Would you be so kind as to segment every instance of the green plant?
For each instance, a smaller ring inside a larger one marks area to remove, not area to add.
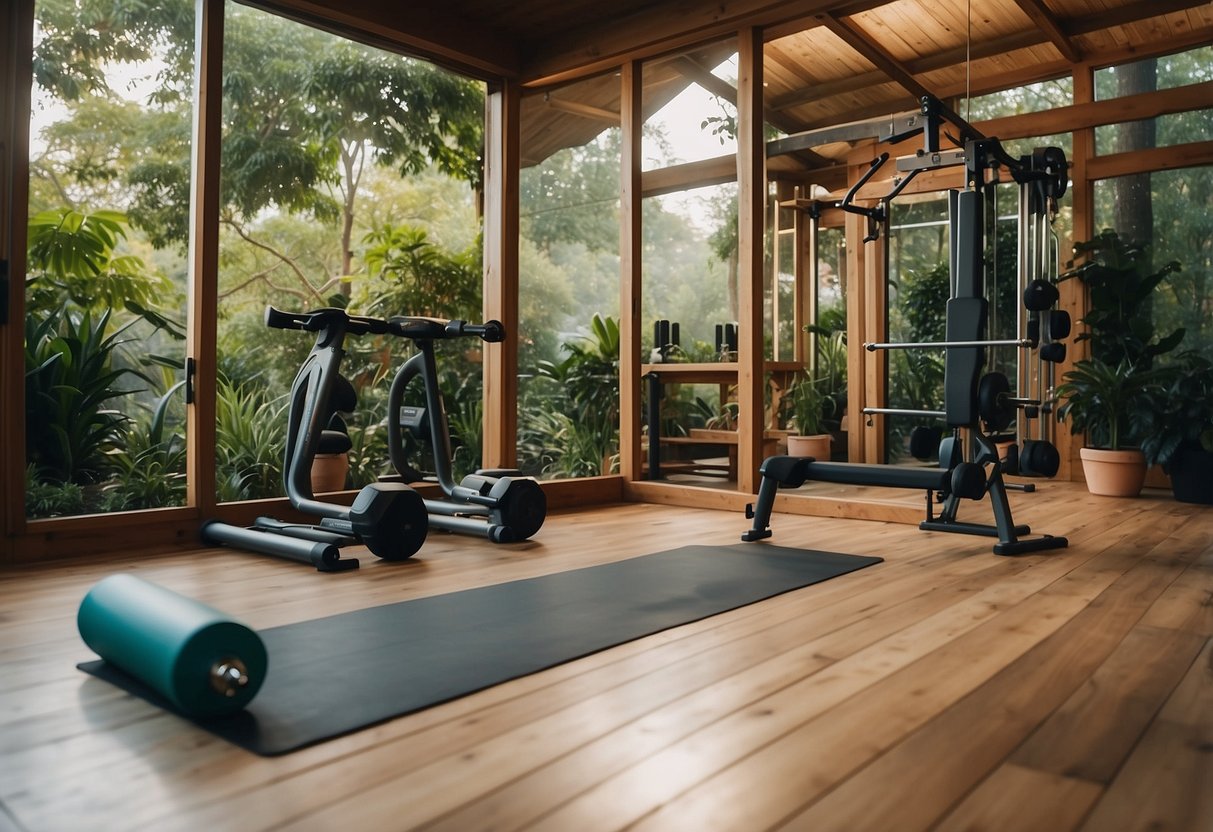
[[[1167,466],[1183,446],[1199,446],[1208,451],[1213,451],[1213,362],[1196,352],[1184,352],[1160,374],[1161,390],[1154,407],[1144,414],[1142,449],[1149,463]]]
[[[218,496],[222,502],[281,496],[288,396],[269,398],[255,378],[238,384],[220,376],[217,389],[216,410],[216,477]]]
[[[1057,412],[1057,419],[1070,421],[1071,433],[1087,432],[1087,447],[1117,450],[1131,446],[1141,438],[1156,410],[1162,383],[1168,370],[1140,370],[1126,361],[1111,365],[1098,358],[1079,361],[1063,378],[1063,382],[1056,388],[1056,396],[1062,403]]]
[[[25,474],[25,512],[27,517],[36,518],[82,514],[88,510],[84,488],[80,484],[69,482],[48,482],[41,477],[35,465],[28,465]]]
[[[817,435],[823,433],[823,426],[825,418],[825,408],[833,403],[826,394],[821,378],[812,378],[807,373],[800,376],[787,392],[791,419],[800,435]]]
[[[171,387],[158,401],[146,422],[140,419],[129,422],[125,440],[106,456],[114,477],[105,485],[103,503],[106,510],[117,511],[183,505],[186,491],[185,457],[186,453],[185,438],[178,432],[168,430],[168,413],[175,395],[184,388],[185,382],[181,380]]]
[[[89,310],[75,312],[68,306],[47,312],[44,317],[28,315],[25,324],[25,363],[27,462],[36,465],[41,476],[63,482],[91,482],[97,480],[105,468],[104,451],[121,439],[129,417],[110,408],[110,404],[139,391],[119,386],[125,378],[148,380],[131,368],[114,368],[114,356],[124,343],[123,334],[134,324],[134,320],[107,335],[111,312],[107,310],[95,318]]]
[[[1061,275],[1059,281],[1077,277],[1088,288],[1089,300],[1087,314],[1081,319],[1088,329],[1076,337],[1076,343],[1090,338],[1092,357],[1114,367],[1124,364],[1140,369],[1148,369],[1155,358],[1177,348],[1186,333],[1181,327],[1162,337],[1157,336],[1152,313],[1153,293],[1169,275],[1180,270],[1180,263],[1173,261],[1156,270],[1152,267],[1149,246],[1125,241],[1115,231],[1105,230],[1091,241],[1075,243],[1075,251],[1088,258],[1085,263]]]

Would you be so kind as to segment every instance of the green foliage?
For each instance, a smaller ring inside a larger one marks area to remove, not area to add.
[[[827,415],[826,408],[833,408],[833,402],[826,393],[824,379],[812,378],[805,374],[800,377],[788,390],[792,422],[800,435],[807,436],[822,434],[824,430],[824,422]]]
[[[77,483],[65,482],[45,481],[40,475],[36,465],[28,465],[25,472],[25,511],[27,517],[38,518],[82,514],[88,510],[85,489]]]
[[[429,240],[427,232],[417,227],[386,225],[368,234],[363,241],[369,245],[362,256],[373,279],[366,284],[364,302],[370,314],[383,316],[402,315],[443,317],[452,319],[475,320],[480,316],[482,291],[478,247],[456,254],[449,253]]]
[[[182,433],[171,431],[169,412],[178,393],[184,389],[185,381],[175,383],[158,401],[146,419],[132,419],[128,424],[125,440],[106,455],[114,478],[104,487],[104,506],[109,512],[184,505],[186,490],[186,443]]]
[[[36,466],[42,477],[60,482],[88,483],[97,480],[105,468],[104,451],[120,440],[128,417],[109,406],[137,391],[123,387],[122,382],[129,379],[149,380],[132,369],[114,367],[115,354],[125,342],[122,337],[134,322],[107,333],[111,313],[107,310],[95,319],[91,311],[75,312],[65,307],[42,316],[28,315],[25,324],[26,440],[28,462]]]
[[[1088,447],[1118,450],[1140,441],[1149,423],[1168,371],[1150,370],[1142,371],[1126,360],[1112,366],[1098,357],[1077,362],[1072,370],[1066,373],[1061,384],[1056,389],[1056,396],[1062,403],[1056,414],[1059,420],[1069,420],[1072,433],[1086,432]]]
[[[288,401],[288,395],[271,397],[256,379],[234,384],[222,376],[218,383],[216,406],[216,476],[218,497],[223,502],[281,496]]]
[[[949,265],[945,260],[926,270],[912,270],[905,273],[898,287],[897,304],[909,327],[909,339],[916,342],[945,341],[946,323],[946,305],[950,296]]]
[[[1160,379],[1161,389],[1153,407],[1144,413],[1145,421],[1141,429],[1141,447],[1150,464],[1168,465],[1182,446],[1198,446],[1213,452],[1213,362],[1197,352],[1190,351],[1176,355],[1176,360],[1165,368]]]
[[[152,310],[174,294],[172,285],[161,276],[151,272],[139,257],[118,255],[114,249],[127,234],[127,218],[119,211],[101,210],[85,213],[66,208],[38,212],[29,220],[28,241],[27,314],[38,315],[61,308],[69,302],[87,310],[127,309],[179,338],[184,337],[181,325]]]
[[[1126,364],[1141,370],[1150,367],[1155,357],[1174,350],[1184,337],[1185,331],[1180,327],[1163,338],[1156,335],[1152,311],[1154,293],[1168,276],[1182,268],[1175,260],[1156,270],[1151,269],[1148,246],[1124,241],[1115,231],[1106,230],[1088,242],[1075,244],[1075,251],[1089,256],[1088,261],[1062,275],[1059,279],[1079,278],[1089,289],[1088,313],[1081,319],[1088,329],[1076,337],[1075,341],[1092,340],[1092,356],[1109,365]]]
[[[596,315],[591,320],[589,333],[578,341],[566,342],[562,348],[569,354],[561,362],[541,361],[537,369],[539,378],[547,381],[537,405],[520,408],[520,448],[523,458],[549,476],[586,476],[603,474],[604,461],[618,454],[619,391],[618,370],[620,339],[618,322],[613,318]]]

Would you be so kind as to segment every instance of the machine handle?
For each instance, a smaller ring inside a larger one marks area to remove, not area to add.
[[[446,326],[449,333],[453,325],[458,325],[456,335],[478,336],[483,341],[492,343],[504,341],[506,335],[504,327],[498,320],[490,320],[482,324],[471,324],[460,321],[452,321]]]
[[[338,308],[331,307],[296,313],[283,311],[267,305],[265,313],[265,323],[269,328],[290,329],[317,332],[336,322],[343,322],[346,333],[355,334],[385,334],[388,330],[388,322],[381,319],[362,316],[353,316]]]

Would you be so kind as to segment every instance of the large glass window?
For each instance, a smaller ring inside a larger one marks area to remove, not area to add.
[[[520,211],[518,460],[524,472],[547,479],[606,474],[618,469],[618,390],[620,274],[619,248],[620,156],[620,80],[614,73],[526,96],[521,103],[521,154]]]
[[[35,5],[25,337],[26,401],[26,514],[31,518],[181,505],[185,496],[183,348],[191,147],[194,4],[191,0],[166,0],[131,16],[118,1],[82,4],[60,0],[40,0]]]
[[[1106,100],[1196,84],[1213,79],[1213,47],[1202,47],[1191,51],[1106,68],[1095,72],[1096,100]],[[1213,106],[1185,112],[1170,114],[1154,118],[1101,126],[1096,128],[1096,154],[1103,155],[1135,151],[1207,140],[1213,133]]]
[[[661,376],[658,424],[645,426],[662,437],[662,476],[678,476],[681,470],[695,476],[716,471],[735,477],[728,447],[702,431],[737,430],[736,380],[738,297],[738,192],[736,182],[736,48],[732,39],[646,62],[643,69],[644,146],[641,354],[648,363],[727,364],[715,378],[693,377],[666,373]],[[658,390],[648,386],[646,399]]]
[[[250,8],[228,3],[225,26],[219,297],[216,465],[218,499],[225,501],[280,495],[287,395],[293,377],[312,344],[309,333],[266,329],[262,320],[267,303],[294,312],[333,305],[372,316],[413,315],[480,320],[482,283],[477,198],[484,113],[484,86],[423,62],[373,48]],[[349,337],[342,372],[355,390],[356,406],[333,424],[350,435],[348,486],[360,486],[388,472],[386,392],[395,370],[411,352],[411,343],[388,337]],[[479,460],[482,400],[478,341],[438,343],[438,367],[455,446],[457,474],[476,467]],[[427,471],[428,441],[408,449],[414,468]],[[405,402],[424,406],[418,384]]]
[[[1181,326],[1186,331],[1179,348],[1196,350],[1213,360],[1213,166],[1141,174],[1098,181],[1095,185],[1095,220],[1097,229],[1113,229],[1128,243],[1146,243],[1149,247],[1145,267],[1156,271],[1172,261],[1179,263],[1180,270],[1167,275],[1160,289],[1153,294],[1152,306],[1156,333],[1165,336]]]

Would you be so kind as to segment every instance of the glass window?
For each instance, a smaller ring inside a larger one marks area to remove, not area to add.
[[[288,392],[293,378],[313,343],[310,333],[267,329],[262,320],[267,303],[294,312],[333,305],[371,316],[414,315],[480,320],[482,277],[477,195],[484,116],[484,86],[422,61],[376,49],[248,7],[228,3],[225,20],[223,170],[220,242],[216,479],[219,500],[228,501],[280,495]],[[390,380],[413,346],[388,336],[349,337],[341,370],[355,391],[354,410],[337,415],[330,425],[350,437],[348,486],[359,487],[388,472],[386,396]],[[457,476],[478,466],[482,404],[479,343],[438,343],[438,373],[452,432]],[[428,471],[429,441],[420,440],[405,451],[413,468]],[[412,384],[405,404],[424,405],[419,382]]]
[[[618,391],[620,272],[619,246],[621,165],[620,80],[614,73],[524,97],[521,106],[521,139],[519,321],[518,465],[528,474],[547,479],[606,474],[618,470]]]
[[[1186,331],[1179,348],[1197,350],[1213,360],[1213,167],[1208,166],[1132,175],[1097,181],[1095,185],[1095,219],[1097,229],[1113,229],[1127,242],[1144,242],[1149,244],[1148,268],[1159,269],[1173,261],[1180,263],[1180,270],[1167,276],[1160,290],[1154,294],[1153,313],[1156,334],[1165,335],[1182,326]]]
[[[26,394],[26,514],[32,518],[182,505],[185,498],[185,421],[183,370],[193,90],[194,2],[179,0],[151,4],[138,15],[122,14],[118,0],[84,4],[48,1],[35,4],[34,71],[30,139],[30,176],[25,338]]]

